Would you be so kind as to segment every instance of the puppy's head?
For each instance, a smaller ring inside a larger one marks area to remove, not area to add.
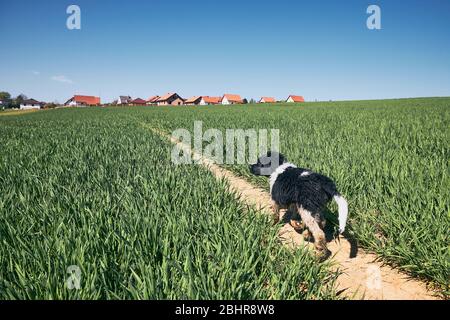
[[[281,154],[277,152],[273,151],[269,151],[266,155],[260,156],[257,163],[250,165],[250,172],[255,175],[262,176],[269,176],[281,165],[287,161],[285,157]]]

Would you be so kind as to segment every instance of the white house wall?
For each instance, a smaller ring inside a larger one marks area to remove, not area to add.
[[[225,96],[222,100],[222,105],[229,105],[230,103],[226,97]]]
[[[24,110],[39,109],[41,108],[40,105],[20,105],[20,110]]]
[[[78,104],[73,100],[70,101],[65,104],[68,106],[75,106]]]

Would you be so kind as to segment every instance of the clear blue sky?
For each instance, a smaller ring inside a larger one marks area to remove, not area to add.
[[[236,93],[248,98],[271,96],[281,99],[292,93],[306,96],[306,100],[332,100],[433,96],[450,96],[450,0],[404,1],[353,0],[303,1],[228,0],[224,1],[202,0],[165,1],[61,0],[49,1],[0,0],[0,91],[6,90],[15,95],[21,93],[39,100],[63,102],[74,94],[101,95],[102,101],[111,101],[119,95],[147,98],[153,95],[175,91],[185,98],[194,95],[221,95],[225,93]],[[382,30],[367,30],[366,25],[366,9],[371,3],[381,6]],[[81,30],[66,29],[67,6],[75,3],[81,7]]]

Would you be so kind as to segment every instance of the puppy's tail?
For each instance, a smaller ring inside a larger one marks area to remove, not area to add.
[[[345,231],[345,229],[346,223],[348,215],[348,204],[345,198],[344,198],[338,193],[336,193],[333,197],[338,206],[338,210],[339,230],[341,234]]]

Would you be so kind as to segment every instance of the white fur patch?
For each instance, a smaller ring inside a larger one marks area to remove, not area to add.
[[[300,176],[307,176],[311,174],[311,172],[307,171],[303,172]]]
[[[270,185],[270,194],[272,191],[272,189],[275,182],[278,176],[279,175],[283,173],[286,169],[292,167],[292,168],[296,168],[296,166],[294,164],[290,163],[285,163],[281,165],[270,175],[270,181],[269,179]]]

